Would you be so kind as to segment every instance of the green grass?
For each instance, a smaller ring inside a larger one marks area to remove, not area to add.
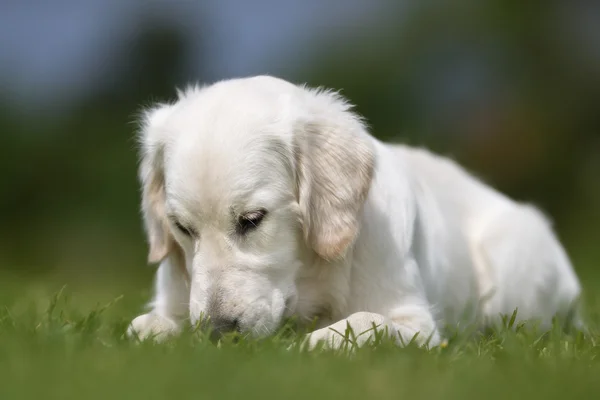
[[[188,332],[181,337],[160,345],[149,343],[138,344],[122,337],[129,320],[138,314],[149,293],[148,278],[135,285],[118,287],[104,282],[91,285],[70,285],[62,290],[60,284],[3,276],[0,293],[0,399],[188,399],[234,398],[239,399],[393,399],[538,398],[542,399],[595,398],[600,390],[600,337],[596,328],[600,319],[600,306],[593,297],[587,300],[591,333],[586,337],[580,334],[568,335],[558,330],[542,333],[515,326],[488,333],[452,337],[448,347],[427,351],[413,347],[399,348],[385,341],[356,351],[352,355],[327,352],[304,353],[285,349],[298,338],[288,331],[261,342],[251,340],[227,341],[217,347],[201,332]]]

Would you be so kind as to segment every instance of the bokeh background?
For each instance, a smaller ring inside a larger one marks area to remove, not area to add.
[[[0,138],[2,182],[0,201],[0,279],[18,291],[34,282],[67,282],[73,290],[87,293],[102,286],[112,295],[127,285],[149,288],[153,269],[146,266],[146,246],[139,214],[135,120],[141,106],[174,97],[175,88],[196,81],[204,82],[257,74],[272,74],[296,82],[337,88],[357,105],[377,137],[426,147],[454,157],[474,173],[517,199],[537,204],[551,217],[590,294],[600,289],[600,2],[572,0],[516,1],[505,0],[471,1],[379,1],[357,0],[331,1],[223,0],[205,1],[97,0],[52,2],[11,0],[0,3]]]

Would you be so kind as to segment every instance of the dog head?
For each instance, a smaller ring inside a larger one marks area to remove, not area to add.
[[[159,262],[174,252],[181,252],[191,280],[190,317],[194,323],[203,313],[208,315],[217,329],[236,329],[258,336],[270,334],[277,328],[284,316],[293,314],[297,297],[295,281],[298,270],[316,257],[331,261],[343,258],[358,234],[360,211],[370,187],[374,161],[372,143],[360,118],[350,111],[350,105],[336,93],[305,88],[270,76],[223,81],[206,87],[192,87],[178,93],[178,100],[171,104],[162,104],[146,111],[142,122],[140,179],[142,184],[142,209],[150,248],[149,262]]]

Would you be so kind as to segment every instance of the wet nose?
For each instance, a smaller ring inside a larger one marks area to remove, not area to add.
[[[239,320],[236,318],[221,318],[211,318],[211,340],[215,341],[222,337],[225,334],[232,332],[240,332]]]

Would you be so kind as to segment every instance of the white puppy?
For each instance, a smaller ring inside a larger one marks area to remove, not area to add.
[[[511,314],[518,307],[518,320],[537,319],[547,327],[555,315],[568,318],[580,294],[580,285],[565,253],[546,219],[535,208],[514,202],[469,175],[451,160],[409,147],[384,144],[372,137],[344,98],[330,91],[309,89],[267,76],[223,81],[206,87],[192,87],[180,93],[174,104],[161,104],[145,112],[141,133],[142,155],[140,176],[143,187],[142,208],[150,245],[149,261],[159,263],[152,311],[133,320],[129,333],[160,338],[179,331],[184,319],[193,324],[206,315],[218,332],[237,330],[260,337],[274,332],[287,315],[307,323],[318,317],[318,329],[309,335],[310,347],[322,340],[335,347],[342,342],[338,334],[350,326],[362,344],[373,336],[373,323],[395,335],[399,343],[415,338],[418,344],[438,345],[441,341],[440,328],[465,320],[492,323],[501,314]]]

